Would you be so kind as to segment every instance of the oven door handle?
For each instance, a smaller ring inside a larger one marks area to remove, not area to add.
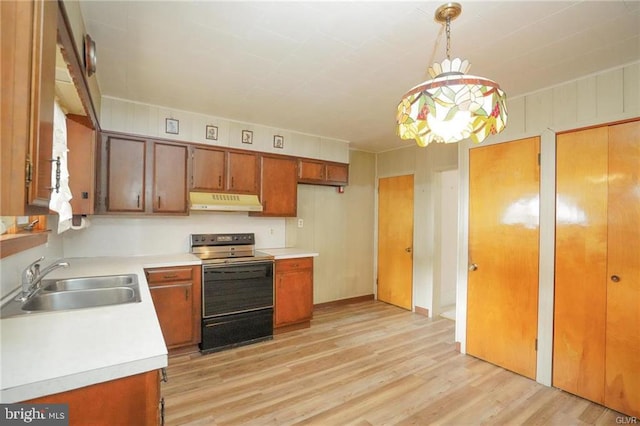
[[[273,308],[273,304],[271,305],[263,306],[254,308],[236,311],[231,312],[227,312],[220,314],[212,315],[208,316],[204,316],[204,319],[218,318],[230,315],[253,312],[266,309]]]

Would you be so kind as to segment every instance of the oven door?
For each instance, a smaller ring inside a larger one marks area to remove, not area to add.
[[[273,261],[263,261],[221,265],[217,264],[203,266],[203,317],[206,318],[252,311],[273,307]]]

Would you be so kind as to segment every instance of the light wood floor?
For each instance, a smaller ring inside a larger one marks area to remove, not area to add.
[[[455,352],[454,322],[446,319],[430,319],[381,302],[369,301],[344,306],[316,309],[311,328],[278,335],[273,340],[203,356],[196,354],[173,357],[169,359],[168,382],[161,385],[166,404],[165,420],[167,425],[280,425],[303,424],[326,425],[425,425],[429,424],[460,425],[474,424],[517,425],[521,424],[544,425],[616,424],[618,413],[559,390],[547,387],[493,365]],[[624,420],[629,423],[630,417],[619,417]]]

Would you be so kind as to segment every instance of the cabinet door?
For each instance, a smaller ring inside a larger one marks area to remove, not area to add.
[[[276,263],[276,285],[275,292],[276,304],[275,315],[275,327],[283,326],[307,321],[311,319],[313,308],[313,262],[312,258],[303,258],[301,259],[294,259],[278,260]]]
[[[54,111],[57,15],[58,11],[57,2],[43,1],[35,1],[34,6],[35,15],[32,52],[34,53],[32,67],[31,110],[31,138],[30,153],[32,168],[32,180],[29,190],[29,204],[40,206],[48,206],[51,194],[52,180],[53,115]]]
[[[258,174],[259,166],[257,154],[250,153],[228,152],[227,174],[228,178],[227,185],[227,189],[231,192],[254,194],[258,194]]]
[[[186,146],[167,144],[154,142],[153,207],[153,213],[187,213],[187,207],[186,192],[187,186],[187,164],[188,152]]]
[[[86,117],[72,115],[68,115],[66,123],[67,127],[68,163],[68,168],[70,177],[69,182],[69,186],[73,197],[70,202],[72,207],[72,211],[74,215],[89,214],[94,214],[94,201],[95,167],[94,161],[95,155],[95,132],[86,121]]]
[[[144,140],[137,140],[114,137],[107,137],[107,211],[114,212],[145,212],[145,172],[146,168],[145,159],[146,144]]]
[[[191,189],[199,191],[220,191],[224,190],[225,184],[225,151],[215,149],[197,148],[193,148],[192,155],[192,174]]]
[[[300,160],[299,169],[299,180],[301,181],[322,182],[325,178],[325,165],[321,162],[312,161],[306,160]]]
[[[297,163],[295,159],[289,158],[280,158],[263,156],[261,160],[261,193],[260,197],[263,208],[263,212],[250,213],[250,215],[264,216],[295,217],[297,212]]]
[[[346,185],[348,182],[348,165],[336,164],[327,164],[326,169],[326,178],[327,182],[335,184],[342,184]]]
[[[193,287],[192,283],[175,283],[177,284],[154,285],[150,287],[151,294],[158,318],[166,344],[168,348],[189,344],[193,341],[194,318],[192,314],[193,298]]]

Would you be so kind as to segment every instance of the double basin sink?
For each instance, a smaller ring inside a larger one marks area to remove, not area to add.
[[[141,301],[137,275],[133,274],[97,276],[61,279],[43,279],[39,290],[32,296],[23,302],[12,300],[0,308],[0,318],[10,317],[27,314],[89,308],[139,302]]]

